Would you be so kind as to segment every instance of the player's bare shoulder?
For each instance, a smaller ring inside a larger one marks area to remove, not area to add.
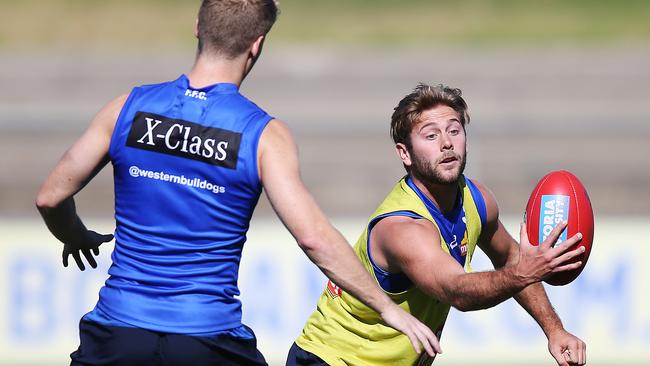
[[[391,236],[395,234],[403,234],[410,231],[423,231],[429,234],[433,233],[438,233],[438,229],[430,221],[423,218],[417,218],[401,215],[392,215],[382,219],[375,224],[373,231],[384,235]]]
[[[277,119],[272,119],[265,127],[260,137],[257,150],[258,170],[259,177],[264,181],[265,174],[279,169],[284,170],[286,169],[293,170],[298,170],[297,148],[290,129],[288,125],[284,121]]]
[[[422,218],[415,218],[397,215],[386,217],[379,221],[373,228],[371,232],[371,245],[374,251],[382,253],[386,260],[389,267],[397,263],[409,262],[415,259],[423,252],[429,252],[430,248],[440,249],[440,234],[438,228],[429,220]]]
[[[121,94],[104,105],[97,113],[94,117],[91,123],[91,127],[109,134],[111,135],[121,112],[130,94]]]
[[[258,150],[258,157],[261,157],[267,150],[280,149],[288,147],[292,147],[295,145],[293,139],[290,129],[286,122],[278,119],[272,119],[266,126],[263,131],[260,138]]]
[[[269,135],[273,136],[277,135],[281,136],[286,135],[291,135],[290,129],[287,123],[282,120],[274,118],[270,120],[264,129],[262,136]]]

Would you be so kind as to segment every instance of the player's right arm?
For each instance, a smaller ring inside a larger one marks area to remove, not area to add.
[[[85,257],[87,261],[94,269],[97,265],[93,255],[99,255],[98,246],[113,239],[111,234],[103,235],[87,229],[77,214],[73,197],[81,189],[106,165],[109,160],[108,153],[112,132],[127,95],[123,95],[106,104],[96,115],[86,131],[65,153],[51,173],[47,177],[39,190],[36,200],[36,205],[48,228],[57,239],[64,243],[63,256],[63,263],[67,268],[69,255],[72,255],[79,269],[85,270],[81,255]]]
[[[553,249],[552,244],[556,241],[566,224],[557,226],[544,243],[537,247],[530,244],[523,223],[521,229],[521,248],[518,261],[514,264],[492,271],[466,273],[461,265],[441,248],[440,235],[434,224],[427,220],[396,216],[383,218],[374,228],[371,234],[371,245],[376,263],[390,272],[404,272],[418,288],[441,301],[449,304],[462,311],[469,311],[492,307],[511,297],[529,285],[540,281],[553,273],[577,268],[581,263],[562,264],[581,253],[577,251],[566,251],[581,239],[576,235]]]
[[[419,354],[421,343],[429,355],[442,352],[437,339],[430,329],[395,304],[378,286],[365,269],[346,240],[331,224],[306,188],[300,176],[297,148],[287,126],[281,121],[273,120],[266,127],[260,139],[258,151],[258,167],[261,180],[269,200],[276,213],[309,258],[334,283],[379,313],[387,324],[407,335]]]

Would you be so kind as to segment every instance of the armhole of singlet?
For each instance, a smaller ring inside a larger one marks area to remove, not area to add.
[[[465,180],[469,189],[479,214],[482,226],[485,226],[487,219],[487,214],[485,201],[483,196],[479,189],[475,185],[469,178],[465,178]]]
[[[375,262],[372,257],[370,242],[371,232],[375,225],[384,218],[394,216],[403,216],[415,219],[422,219],[422,216],[412,211],[395,211],[377,216],[368,224],[367,233],[367,243],[366,241],[368,259],[373,269],[376,278],[381,288],[388,293],[396,294],[406,291],[412,284],[411,280],[402,272],[396,273],[391,273],[379,267]]]
[[[266,113],[262,121],[263,121],[260,127],[259,126],[259,131],[256,137],[252,143],[252,161],[253,167],[249,173],[249,178],[250,180],[258,190],[262,190],[261,181],[261,177],[259,176],[258,159],[258,155],[259,143],[261,139],[263,133],[268,125],[274,118]]]
[[[111,140],[109,146],[109,157],[113,160],[115,152],[116,147],[116,143],[115,139],[116,135],[121,130],[122,126],[125,122],[123,118],[126,112],[129,108],[132,101],[139,88],[135,86],[130,93],[121,109],[114,126],[111,136]]]

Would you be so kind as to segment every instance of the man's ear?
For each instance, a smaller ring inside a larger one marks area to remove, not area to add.
[[[250,52],[253,59],[257,59],[261,53],[265,37],[266,36],[262,35],[257,38],[252,45]]]
[[[244,77],[250,72],[261,54],[264,42],[265,36],[259,36],[252,44],[249,50],[248,57],[245,68]]]
[[[399,157],[402,161],[403,163],[406,167],[410,167],[412,164],[412,162],[410,154],[405,144],[403,143],[397,143],[395,146],[396,151]]]
[[[199,34],[199,20],[197,17],[195,22],[194,29],[194,36],[198,38]]]

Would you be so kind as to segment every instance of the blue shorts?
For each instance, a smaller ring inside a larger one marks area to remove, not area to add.
[[[289,351],[286,363],[286,366],[328,366],[328,364],[317,356],[309,352],[302,349],[294,342]]]
[[[156,332],[138,328],[109,326],[83,319],[80,322],[80,347],[71,354],[71,366],[92,365],[138,366],[213,365],[267,365],[263,356],[256,347],[256,338],[248,339],[239,338],[226,335],[220,335],[209,337],[200,337],[178,334]]]

